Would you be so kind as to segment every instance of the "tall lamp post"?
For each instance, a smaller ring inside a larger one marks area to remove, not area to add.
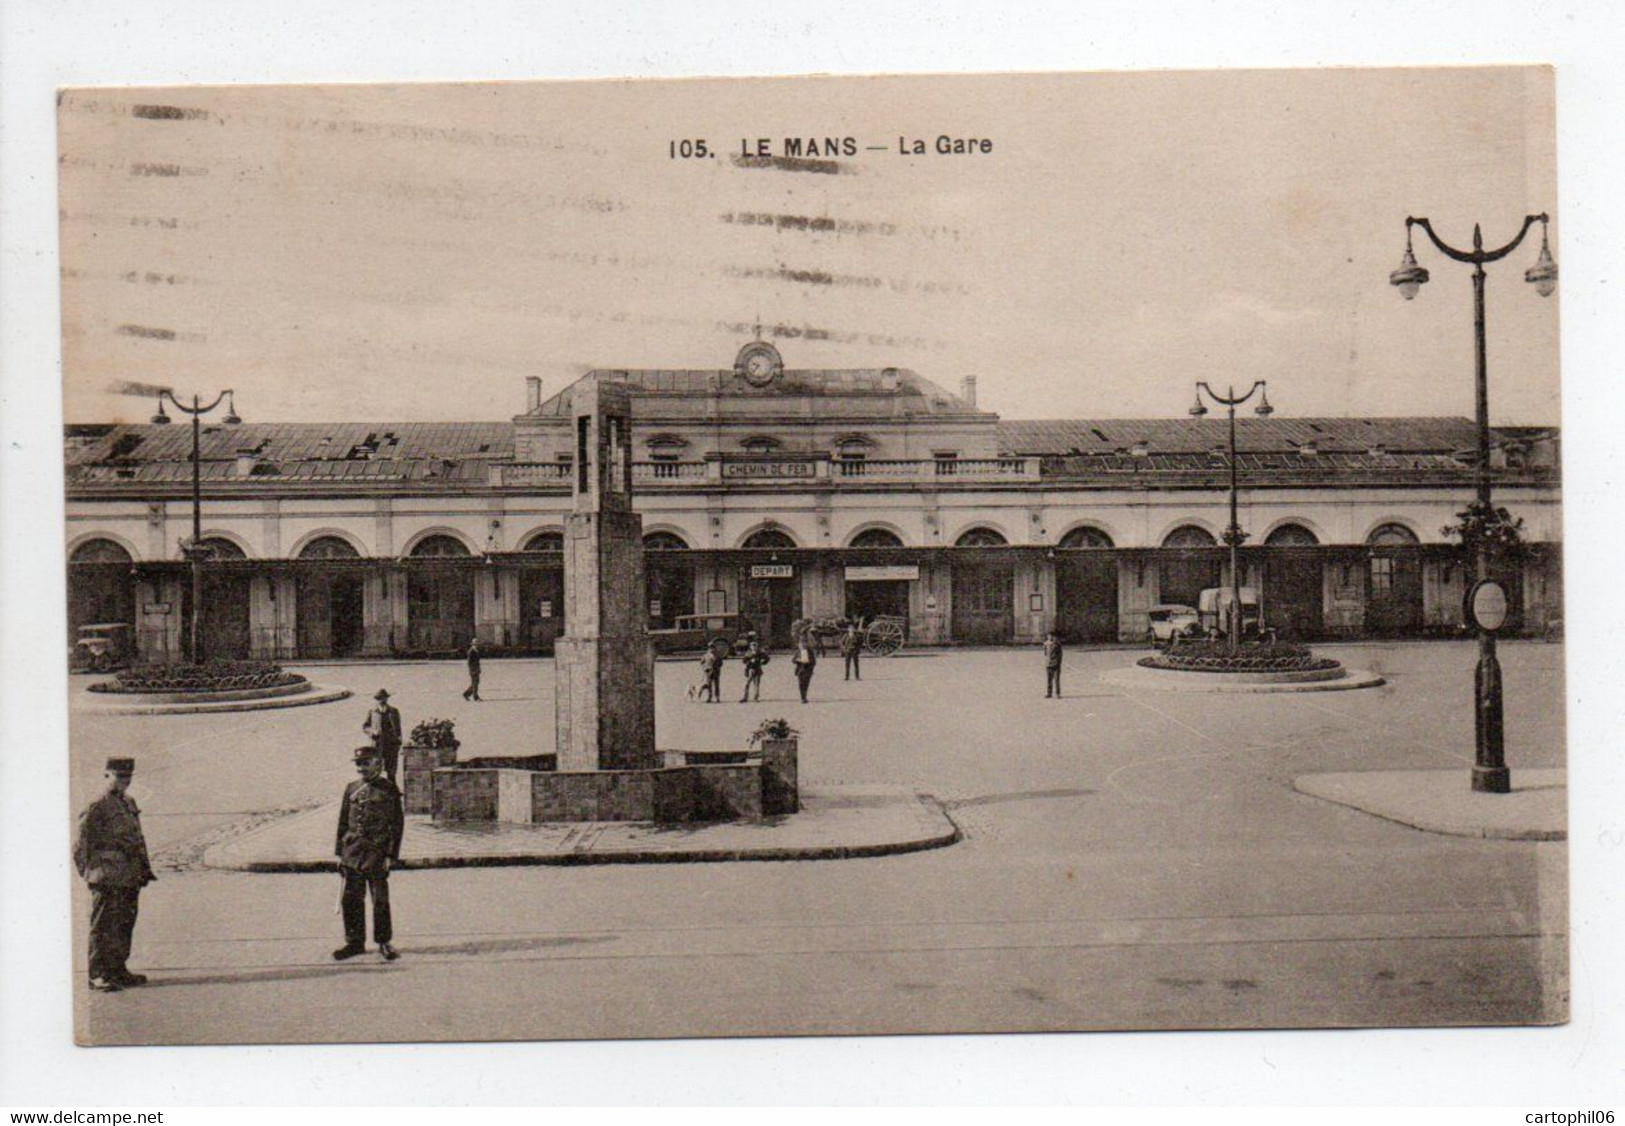
[[[199,396],[193,395],[190,407],[183,403],[168,388],[158,391],[158,412],[149,420],[155,425],[167,425],[172,421],[164,411],[164,403],[166,399],[179,411],[192,416],[192,487],[193,529],[190,543],[183,545],[183,553],[190,562],[192,593],[192,610],[189,633],[192,660],[195,665],[203,663],[202,633],[200,627],[202,612],[203,563],[210,552],[203,546],[201,524],[201,461],[200,452],[201,418],[226,401],[228,410],[222,422],[235,427],[242,421],[235,411],[232,389],[225,389],[208,405],[201,405]]]
[[[1474,224],[1472,251],[1457,250],[1440,239],[1427,218],[1406,217],[1407,247],[1400,267],[1391,273],[1390,281],[1407,301],[1413,299],[1421,286],[1429,280],[1429,272],[1417,263],[1412,248],[1412,228],[1420,227],[1439,251],[1452,260],[1473,265],[1477,445],[1476,470],[1476,504],[1483,518],[1492,518],[1485,317],[1485,264],[1503,259],[1519,246],[1535,222],[1542,226],[1542,246],[1535,265],[1525,271],[1525,279],[1544,298],[1555,290],[1558,272],[1547,238],[1548,214],[1527,215],[1518,234],[1508,243],[1492,251],[1484,248],[1480,225]],[[1510,793],[1510,774],[1504,760],[1502,683],[1494,632],[1475,616],[1479,658],[1475,673],[1475,762],[1472,773],[1472,788],[1477,792]],[[1484,536],[1480,535],[1476,547],[1475,579],[1478,585],[1489,581],[1489,550]]]
[[[1236,408],[1246,403],[1256,394],[1261,394],[1261,402],[1255,409],[1256,414],[1267,417],[1274,412],[1267,399],[1267,381],[1257,381],[1244,394],[1237,396],[1232,385],[1224,395],[1217,394],[1205,380],[1196,383],[1196,399],[1189,412],[1194,417],[1205,416],[1208,412],[1202,400],[1204,394],[1216,404],[1226,407],[1228,412],[1229,486],[1229,503],[1230,519],[1223,536],[1230,553],[1231,601],[1229,609],[1229,648],[1232,653],[1239,651],[1242,622],[1239,563],[1239,547],[1248,536],[1240,527],[1238,515],[1238,467],[1236,425]]]

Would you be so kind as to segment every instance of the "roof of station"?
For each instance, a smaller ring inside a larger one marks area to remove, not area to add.
[[[1289,452],[1313,446],[1318,453],[1368,454],[1374,451],[1448,454],[1475,447],[1477,426],[1469,419],[1446,417],[1336,418],[1237,417],[1237,448],[1242,451]],[[1228,421],[1223,415],[1200,418],[1072,420],[1001,420],[998,426],[1001,446],[1010,455],[1109,455],[1128,452],[1142,442],[1152,454],[1200,453],[1228,445]]]
[[[636,395],[662,396],[661,418],[712,417],[714,405],[725,411],[730,401],[737,403],[743,413],[759,414],[764,405],[776,399],[792,402],[809,398],[839,400],[842,414],[958,416],[991,420],[996,417],[912,370],[895,368],[857,369],[785,369],[764,386],[754,386],[734,369],[603,369],[590,374],[628,384]],[[538,419],[569,417],[571,384],[520,417]],[[680,403],[685,397],[694,399],[691,409]]]

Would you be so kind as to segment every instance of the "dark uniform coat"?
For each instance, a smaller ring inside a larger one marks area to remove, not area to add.
[[[74,853],[74,862],[79,873],[93,889],[108,888],[137,890],[156,879],[150,863],[136,804],[128,795],[109,791],[90,804],[81,815]]]
[[[342,867],[367,876],[388,875],[385,860],[399,860],[404,826],[404,813],[401,791],[386,775],[371,780],[359,779],[347,785],[341,805],[337,829],[335,852]]]

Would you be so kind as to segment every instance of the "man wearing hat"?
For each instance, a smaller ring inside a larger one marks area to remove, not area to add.
[[[481,698],[479,692],[481,673],[481,655],[477,637],[470,640],[467,651],[466,660],[470,683],[468,687],[463,694],[463,699],[479,702]]]
[[[117,992],[126,987],[145,984],[147,977],[129,972],[126,964],[131,948],[141,888],[156,879],[150,863],[136,805],[126,792],[134,772],[133,758],[110,758],[105,765],[106,790],[81,813],[74,851],[75,867],[89,885],[93,896],[90,924],[89,971],[91,989],[103,992]]]
[[[394,961],[399,956],[391,944],[392,932],[388,879],[392,864],[399,859],[404,825],[402,794],[394,782],[385,775],[381,756],[373,746],[356,747],[352,757],[361,778],[348,784],[341,802],[335,849],[343,879],[341,906],[346,944],[332,953],[335,960],[344,960],[365,952],[365,900],[369,888],[373,898],[373,934],[383,961]]]
[[[385,689],[380,688],[374,697],[377,703],[364,722],[363,730],[371,739],[374,747],[382,757],[385,773],[393,783],[397,778],[397,767],[402,741],[402,723],[399,711],[388,703],[390,695]]]

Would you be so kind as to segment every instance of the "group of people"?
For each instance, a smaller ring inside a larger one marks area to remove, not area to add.
[[[402,720],[386,689],[380,688],[361,728],[371,741],[351,752],[358,778],[346,786],[340,805],[335,844],[342,884],[340,900],[345,942],[332,956],[342,962],[366,951],[365,905],[369,894],[373,904],[373,935],[380,958],[391,963],[400,957],[394,946],[388,880],[392,866],[399,860],[404,828],[404,800],[396,781],[403,738]],[[110,993],[145,984],[148,978],[127,968],[141,889],[158,878],[151,865],[136,803],[127,793],[135,769],[134,758],[116,757],[106,760],[104,792],[82,812],[72,859],[92,892],[89,947],[90,989]],[[818,660],[818,646],[811,623],[798,621],[792,631],[795,649],[792,661],[801,700],[805,704]],[[760,699],[761,674],[771,659],[755,634],[749,634],[742,660],[746,682],[740,702]],[[702,681],[694,695],[713,703],[720,701],[724,645],[713,645],[701,657]],[[1053,630],[1043,643],[1047,698],[1060,698],[1063,646]],[[862,639],[855,622],[848,622],[840,641],[846,679],[861,679],[860,659]],[[468,650],[470,681],[464,699],[478,700],[480,660],[477,641]]]
[[[812,622],[797,619],[791,629],[794,652],[791,661],[801,701],[805,704],[821,651]],[[701,679],[699,684],[690,689],[689,697],[705,702],[715,703],[721,701],[721,673],[732,647],[725,640],[717,639],[710,644],[700,657]],[[763,671],[772,659],[756,633],[750,632],[743,637],[745,649],[740,658],[744,674],[744,690],[739,702],[759,701]],[[863,640],[856,621],[848,621],[841,635],[840,648],[844,661],[844,680],[861,679],[860,659]]]
[[[389,691],[380,688],[362,726],[370,741],[350,754],[359,777],[346,786],[340,804],[334,848],[342,881],[340,900],[345,942],[332,956],[341,962],[366,952],[365,906],[369,893],[373,904],[373,935],[380,958],[391,963],[400,957],[394,946],[388,880],[390,869],[399,860],[404,828],[404,801],[396,781],[403,738],[400,712],[389,703]],[[110,993],[146,984],[148,978],[127,968],[142,888],[156,880],[141,825],[139,808],[127,792],[135,771],[135,759],[115,756],[106,760],[103,791],[81,814],[73,854],[76,869],[89,886],[92,897],[89,934],[89,988]]]

